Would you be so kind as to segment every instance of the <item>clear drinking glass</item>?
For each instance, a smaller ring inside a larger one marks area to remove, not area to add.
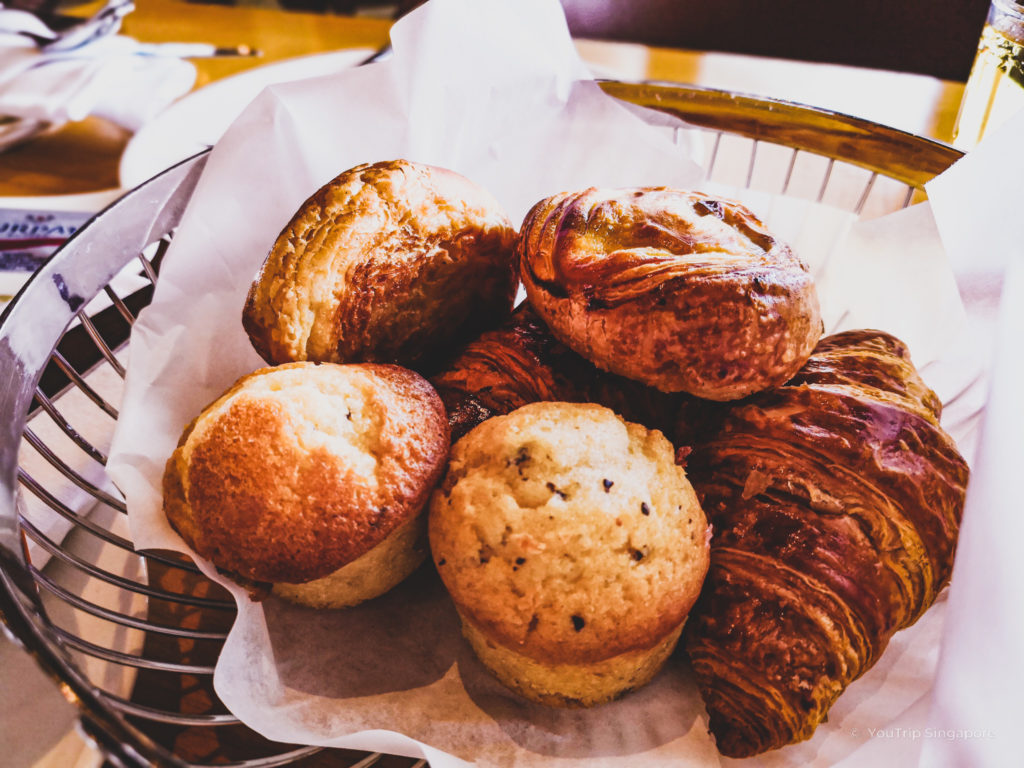
[[[965,90],[954,133],[954,144],[962,149],[970,150],[987,131],[995,128],[1024,106],[1024,3],[1013,0],[992,0],[986,23],[979,42],[979,48]]]

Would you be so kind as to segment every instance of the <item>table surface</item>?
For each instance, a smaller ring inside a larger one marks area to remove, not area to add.
[[[648,80],[689,83],[792,100],[855,115],[949,142],[963,85],[918,75],[731,55],[592,41],[577,41],[581,55],[600,75],[629,80]],[[177,0],[145,0],[125,19],[123,33],[146,42],[205,42],[223,46],[248,45],[264,52],[260,58],[196,59],[198,74],[196,88],[260,65],[293,57],[356,47],[379,48],[387,43],[390,22],[381,19],[326,16],[242,6],[196,5]],[[131,134],[107,121],[89,118],[0,154],[0,207],[4,196],[68,195],[118,188],[118,162]],[[0,690],[24,692],[22,697],[0,696],[0,732],[14,766],[86,766],[95,764],[73,732],[65,731],[75,712],[35,668],[31,659],[7,646],[1,640]],[[51,723],[52,728],[40,729],[38,723]]]
[[[964,85],[918,75],[848,67],[593,41],[578,41],[579,51],[600,75],[629,80],[650,80],[697,84],[741,92],[783,98],[860,116],[948,142]],[[223,46],[247,45],[262,51],[263,56],[197,59],[197,88],[256,66],[294,57],[354,47],[379,48],[387,43],[390,22],[383,19],[321,15],[242,6],[197,5],[175,0],[146,0],[124,19],[123,33],[146,42],[205,42]],[[0,155],[0,196],[65,195],[118,188],[118,160],[132,134],[102,119],[89,118],[33,140]]]

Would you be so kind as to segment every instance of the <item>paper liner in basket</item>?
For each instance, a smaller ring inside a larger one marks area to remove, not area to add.
[[[915,731],[904,731],[921,744],[920,765],[939,768],[1014,765],[1020,761],[1019,722],[1021,692],[1024,688],[1024,599],[1021,595],[1024,568],[1018,547],[1024,536],[1019,477],[1024,461],[1024,402],[1020,394],[1024,371],[1024,221],[1019,212],[1019,181],[1024,175],[1024,150],[1019,139],[1024,133],[1024,110],[983,140],[977,148],[926,187],[979,343],[993,350],[992,372],[980,443],[968,495],[950,590],[948,618],[942,638],[942,651],[929,710]]]
[[[254,101],[215,148],[164,262],[154,299],[134,327],[125,396],[108,469],[126,494],[136,546],[186,550],[162,515],[160,489],[163,468],[185,424],[238,377],[262,365],[240,325],[247,288],[277,234],[303,200],[337,173],[359,163],[400,157],[455,169],[490,190],[517,221],[535,201],[555,192],[589,186],[698,185],[703,173],[689,158],[691,135],[660,113],[647,120],[603,94],[578,61],[556,0],[509,3],[478,0],[434,0],[395,25],[392,60],[314,80],[270,88]],[[313,612],[271,599],[258,605],[230,583],[240,611],[217,665],[214,684],[223,701],[244,723],[273,740],[425,756],[433,766],[475,765],[715,765],[721,760],[708,733],[703,707],[684,662],[673,660],[651,685],[613,704],[587,711],[553,711],[525,703],[490,679],[461,639],[452,607],[436,579],[413,579],[378,600],[347,611]],[[851,215],[811,203],[744,192],[754,207],[815,266],[825,315],[839,328],[887,325],[907,342],[931,385],[946,399],[970,389],[978,370],[957,334],[962,308],[926,207],[874,222],[854,223]],[[931,683],[942,620],[941,603],[912,628],[897,635],[879,664],[845,693],[813,740],[748,762],[766,765],[827,765],[854,754],[866,741],[866,728],[890,722],[925,696]],[[966,446],[970,419],[947,425]]]

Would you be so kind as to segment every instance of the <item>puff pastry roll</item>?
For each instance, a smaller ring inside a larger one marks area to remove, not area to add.
[[[855,331],[824,338],[802,370],[788,383],[732,407],[716,430],[694,448],[687,469],[714,529],[710,572],[685,634],[685,643],[720,752],[731,757],[749,756],[810,737],[845,687],[874,664],[894,632],[913,623],[932,603],[950,575],[969,470],[953,441],[939,425],[940,403],[919,377],[902,342],[880,331]]]
[[[429,368],[435,359],[452,353],[460,344],[505,320],[511,311],[518,282],[512,260],[516,231],[498,203],[487,191],[451,170],[400,160],[356,166],[338,175],[307,200],[279,235],[249,291],[241,320],[255,349],[271,365],[292,361],[396,363],[418,369]]]
[[[631,380],[601,371],[554,338],[529,304],[524,301],[501,328],[486,332],[469,344],[444,370],[431,379],[447,408],[453,441],[490,416],[506,414],[526,404],[540,401],[593,402],[609,407],[627,419],[654,429],[666,429],[678,412],[680,397],[664,393]]]
[[[815,287],[807,267],[746,208],[737,203],[693,192],[662,188],[607,190],[595,189],[559,194],[537,203],[525,217],[517,244],[519,272],[531,302],[557,338],[599,367],[668,392],[683,392],[711,400],[732,400],[784,383],[803,365],[823,332]]]

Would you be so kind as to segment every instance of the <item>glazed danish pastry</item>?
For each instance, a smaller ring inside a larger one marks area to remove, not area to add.
[[[711,400],[733,400],[785,382],[806,360],[823,331],[816,292],[808,268],[743,205],[693,192],[654,187],[619,190],[592,189],[555,195],[536,204],[524,219],[517,246],[517,264],[530,301],[556,337],[601,368],[671,393],[680,391]]]
[[[270,364],[307,360],[325,362],[384,362],[416,367],[457,347],[460,343],[501,322],[511,310],[517,283],[512,262],[515,230],[495,199],[473,182],[449,170],[398,160],[357,166],[337,176],[304,203],[278,237],[249,292],[242,322],[257,352]]]
[[[731,757],[749,756],[810,737],[845,687],[875,663],[896,631],[910,625],[929,607],[950,577],[969,468],[939,424],[940,402],[919,377],[902,342],[879,331],[853,331],[825,338],[800,372],[788,384],[731,407],[718,429],[693,449],[687,469],[715,532],[708,578],[685,634],[685,643],[720,752]]]

